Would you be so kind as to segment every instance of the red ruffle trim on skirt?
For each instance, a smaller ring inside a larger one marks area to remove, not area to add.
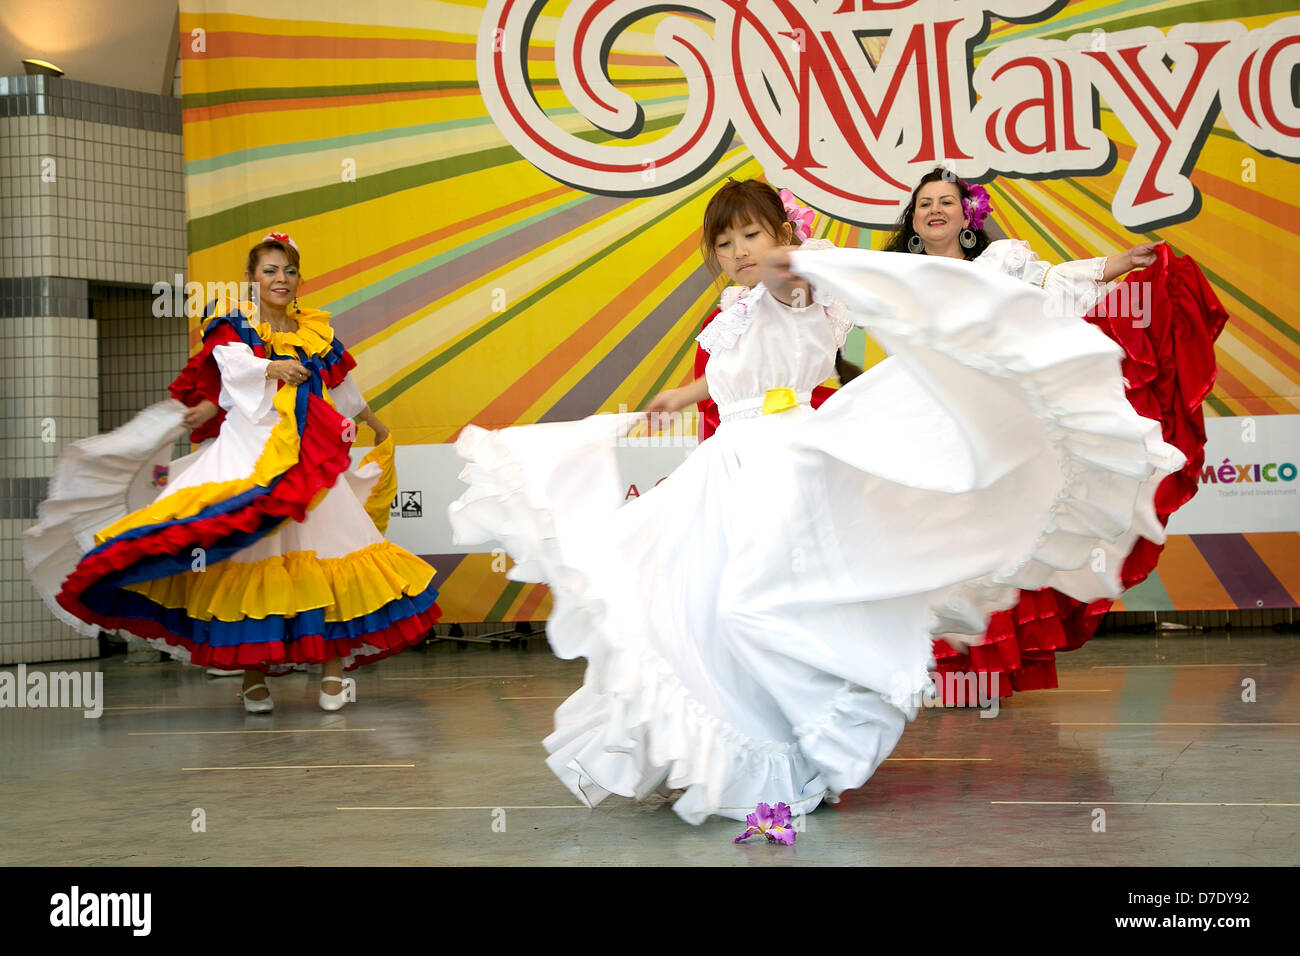
[[[1164,439],[1186,455],[1187,465],[1160,483],[1154,505],[1162,524],[1196,493],[1206,439],[1202,403],[1214,384],[1216,369],[1214,343],[1229,317],[1193,259],[1174,256],[1168,245],[1161,245],[1156,264],[1131,275],[1099,307],[1085,317],[1125,350],[1122,371],[1127,383],[1126,396],[1138,414],[1161,422]],[[1055,653],[1079,647],[1092,637],[1112,602],[1103,599],[1086,605],[1052,589],[1022,593],[1017,606],[992,616],[984,642],[961,654],[942,641],[934,642],[938,673],[977,671],[999,674],[999,695],[1007,698],[1013,691],[1056,688]],[[1140,538],[1126,560],[1120,576],[1126,589],[1140,583],[1154,570],[1163,547]],[[946,682],[938,681],[940,697]]]

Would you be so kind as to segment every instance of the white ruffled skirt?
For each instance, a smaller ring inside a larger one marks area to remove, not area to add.
[[[1138,417],[1123,395],[1119,348],[1085,322],[1051,317],[1038,289],[958,263],[917,256],[840,250],[795,254],[796,270],[839,299],[893,353],[812,412],[805,407],[725,425],[654,489],[625,504],[613,450],[637,416],[609,416],[492,431],[469,426],[458,441],[469,488],[449,511],[460,543],[501,542],[516,561],[511,578],[550,584],[554,596],[547,636],[556,655],[589,660],[583,686],[556,711],[547,763],[579,799],[592,806],[611,793],[642,799],[662,786],[683,791],[673,808],[692,824],[715,814],[742,821],[757,803],[785,802],[798,814],[863,784],[892,750],[930,685],[931,639],[978,640],[991,613],[1015,604],[1018,590],[1050,586],[1085,601],[1120,594],[1119,569],[1136,535],[1163,539],[1151,502],[1158,481],[1182,464],[1182,454],[1162,441],[1158,424]]]

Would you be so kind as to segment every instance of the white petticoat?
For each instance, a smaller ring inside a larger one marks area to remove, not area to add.
[[[1087,323],[1044,315],[1044,294],[1012,279],[932,258],[846,251],[795,254],[795,270],[809,277],[818,293],[833,293],[893,354],[812,412],[805,407],[725,424],[657,488],[625,504],[612,449],[637,416],[604,416],[490,432],[470,426],[458,441],[470,487],[449,511],[459,543],[500,540],[517,562],[511,578],[549,583],[554,595],[547,636],[557,656],[589,659],[584,685],[557,709],[547,763],[577,796],[592,806],[610,793],[643,799],[661,785],[685,790],[673,808],[692,824],[714,813],[742,821],[758,802],[787,802],[797,814],[864,783],[893,748],[928,686],[932,639],[978,640],[991,612],[1014,605],[1018,588],[1054,587],[1082,600],[1118,596],[1120,564],[1135,535],[1163,539],[1150,502],[1156,485],[1183,457],[1123,397],[1117,347]],[[745,335],[781,326],[759,319]]]

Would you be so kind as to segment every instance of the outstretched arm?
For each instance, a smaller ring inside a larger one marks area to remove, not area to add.
[[[1108,282],[1132,270],[1146,267],[1154,263],[1157,257],[1155,250],[1160,245],[1161,241],[1140,244],[1127,251],[1107,258],[1102,280]]]
[[[355,417],[370,427],[374,431],[376,445],[380,444],[388,438],[389,434],[389,429],[373,414],[368,405]]]
[[[702,376],[687,386],[667,390],[656,395],[646,407],[645,411],[650,414],[674,413],[692,404],[706,400],[710,397],[706,378]]]

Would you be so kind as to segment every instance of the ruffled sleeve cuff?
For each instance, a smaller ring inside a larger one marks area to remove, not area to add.
[[[266,379],[266,371],[269,360],[255,356],[250,348],[242,343],[230,343],[217,346],[212,353],[220,369],[222,384],[220,405],[224,408],[238,410],[251,421],[257,422],[267,415],[271,409],[276,389],[275,383]]]
[[[1060,306],[1060,314],[1072,316],[1083,316],[1092,310],[1100,299],[1107,293],[1109,286],[1103,279],[1106,262],[1106,257],[1099,257],[1067,262],[1050,268],[1041,283],[1042,287]]]
[[[1106,258],[1100,257],[1066,262],[1059,265],[1051,265],[1038,257],[1024,240],[1005,239],[992,242],[982,254],[974,260],[978,264],[1040,287],[1059,302],[1060,314],[1081,316],[1087,314],[1107,291],[1109,285],[1103,281]]]
[[[346,418],[355,418],[366,406],[366,401],[349,376],[345,376],[338,384],[330,388],[329,394],[337,411]]]

